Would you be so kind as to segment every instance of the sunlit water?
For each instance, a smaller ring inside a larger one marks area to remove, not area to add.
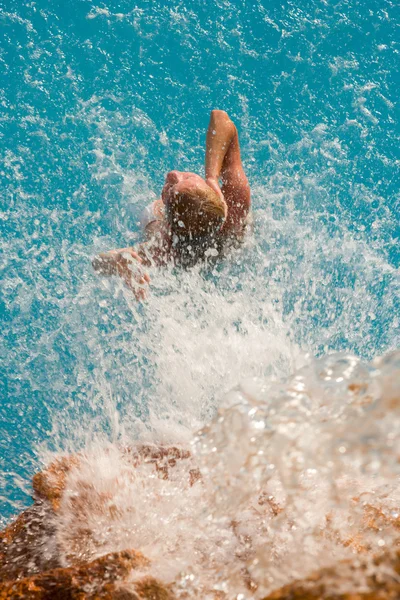
[[[116,475],[127,483],[116,493],[121,511],[120,535],[111,535],[102,548],[141,547],[166,579],[204,575],[203,585],[239,590],[244,562],[262,592],[342,557],[352,551],[317,535],[334,509],[342,538],[353,535],[361,517],[357,508],[349,508],[349,498],[368,491],[390,510],[397,509],[395,446],[388,442],[398,423],[397,405],[390,403],[398,365],[388,357],[382,366],[369,362],[399,346],[399,125],[396,80],[399,59],[395,6],[392,2],[287,3],[284,7],[260,2],[174,3],[80,1],[72,8],[7,1],[1,7],[2,44],[1,141],[2,226],[1,253],[2,287],[0,488],[2,523],[30,502],[30,476],[57,453],[86,450],[94,483],[100,488]],[[204,136],[209,110],[225,108],[238,125],[244,162],[252,186],[255,228],[243,248],[215,267],[184,272],[152,270],[152,287],[147,302],[139,306],[119,282],[96,279],[89,262],[95,252],[140,241],[139,212],[160,190],[164,173],[171,168],[202,171]],[[185,476],[175,485],[151,480],[141,501],[130,481],[119,448],[141,440],[190,446],[204,474],[203,485],[188,486]],[[253,513],[251,508],[268,488],[285,509],[277,518]],[[252,538],[252,553],[247,557],[229,523],[236,519]],[[174,501],[147,504],[146,497],[158,492]],[[199,556],[209,556],[212,547],[221,552],[205,566]],[[154,540],[162,520],[169,533]],[[388,535],[367,542],[391,544]],[[372,446],[377,465],[367,465]],[[127,508],[137,506],[137,521]]]

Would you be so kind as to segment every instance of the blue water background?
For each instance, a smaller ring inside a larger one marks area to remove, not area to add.
[[[256,216],[268,206],[275,219],[285,221],[291,213],[322,228],[333,238],[344,233],[371,250],[379,260],[365,291],[375,300],[371,314],[360,307],[363,335],[350,340],[339,327],[331,338],[317,333],[341,318],[340,288],[352,289],[357,273],[326,255],[320,258],[320,278],[326,280],[324,291],[307,299],[307,287],[288,288],[282,299],[284,314],[300,309],[294,336],[314,354],[334,350],[348,350],[370,359],[398,344],[399,300],[394,271],[400,263],[399,236],[399,9],[393,1],[236,2],[173,2],[133,1],[15,2],[0,2],[2,38],[0,49],[1,89],[0,149],[1,155],[1,329],[0,468],[3,473],[0,515],[4,520],[28,502],[29,480],[36,465],[35,445],[51,441],[53,411],[69,410],[68,418],[79,418],[91,389],[90,377],[97,365],[82,332],[90,327],[90,318],[80,318],[94,298],[76,298],[83,282],[92,285],[90,257],[107,242],[118,247],[138,240],[137,220],[141,208],[160,191],[165,172],[172,168],[202,172],[205,130],[211,108],[225,108],[238,125],[245,167],[252,187]],[[120,403],[125,404],[124,371],[117,368],[104,375],[121,393]],[[287,256],[282,249],[282,259],[294,272],[304,256]],[[335,314],[331,316],[323,309],[325,294],[334,298]],[[150,385],[145,376],[146,356],[141,356],[143,379],[138,385]],[[134,410],[145,418],[145,407],[135,406]],[[106,334],[110,325],[95,323]],[[259,243],[268,252],[268,239]],[[120,317],[113,314],[113,327]]]

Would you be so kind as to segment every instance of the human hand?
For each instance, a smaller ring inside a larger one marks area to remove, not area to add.
[[[131,248],[122,248],[124,249],[113,250],[111,253],[114,257],[118,275],[123,279],[126,285],[133,293],[137,300],[144,300],[147,294],[147,286],[150,282],[150,277],[142,268],[143,261],[136,251]]]

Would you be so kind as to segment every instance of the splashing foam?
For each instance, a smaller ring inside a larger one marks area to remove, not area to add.
[[[155,472],[151,461],[135,459],[135,451],[115,444],[82,455],[79,468],[71,472],[56,520],[57,546],[64,549],[64,562],[72,558],[88,560],[108,552],[129,548],[139,549],[152,560],[152,574],[167,581],[175,581],[177,593],[206,599],[219,589],[232,599],[240,593],[257,598],[293,580],[367,550],[376,554],[392,546],[398,534],[392,524],[399,515],[400,498],[398,487],[399,468],[397,458],[400,451],[397,432],[400,424],[400,353],[391,353],[369,365],[350,355],[332,355],[314,361],[300,369],[283,383],[251,377],[226,395],[216,415],[191,441],[192,453],[169,463],[168,478]],[[336,581],[336,587],[345,584],[359,590],[366,583],[357,575],[357,582]],[[375,511],[384,519],[380,527],[371,526],[367,520]],[[189,475],[199,467],[202,477],[194,480]]]
[[[287,332],[280,315],[269,301],[260,303],[258,294],[253,295],[247,287],[245,273],[239,286],[239,279],[234,277],[223,282],[224,275],[214,271],[214,280],[203,281],[200,273],[181,274],[178,278],[172,273],[163,276],[156,284],[168,287],[168,294],[158,289],[150,299],[147,309],[150,315],[148,337],[152,352],[152,362],[155,366],[155,388],[150,401],[150,411],[154,428],[159,439],[163,422],[166,418],[175,426],[180,424],[191,433],[212,417],[223,395],[237,383],[238,377],[267,376],[272,382],[293,371],[296,360],[301,356],[299,349],[287,339]]]
[[[147,303],[139,307],[119,282],[94,280],[87,274],[89,249],[80,247],[77,259],[65,258],[71,268],[63,271],[61,302],[66,309],[61,318],[64,339],[76,361],[74,373],[84,399],[75,396],[62,414],[53,413],[52,439],[56,448],[72,451],[85,447],[80,469],[71,474],[56,525],[58,545],[63,549],[66,564],[72,552],[85,558],[124,548],[138,548],[152,560],[152,573],[203,599],[213,589],[249,595],[248,587],[257,585],[256,598],[306,573],[353,555],[357,545],[381,549],[392,542],[390,530],[377,534],[364,528],[364,507],[376,506],[390,514],[399,504],[391,463],[396,450],[382,451],[398,420],[394,416],[374,420],[395,394],[386,392],[397,367],[390,362],[369,366],[352,356],[308,360],[306,351],[314,355],[336,347],[349,347],[368,356],[376,350],[373,313],[386,330],[385,347],[395,345],[394,271],[381,254],[342,227],[332,232],[322,219],[307,218],[294,189],[274,194],[263,187],[254,190],[257,211],[255,240],[208,272],[152,271],[152,288]],[[177,466],[168,480],[159,479],[145,464],[134,470],[123,449],[140,440],[188,446],[199,428],[203,431],[194,439],[192,460]],[[199,467],[204,479],[191,487],[188,470]],[[118,244],[106,237],[96,240],[93,252]],[[39,351],[53,349],[54,343],[47,335],[37,345]],[[80,274],[77,292],[69,289],[74,269]],[[64,392],[67,387],[58,375],[56,381]],[[308,181],[311,190],[317,195],[317,184]],[[374,457],[384,465],[377,473]],[[240,381],[238,389],[222,397]],[[385,294],[376,282],[385,283]]]

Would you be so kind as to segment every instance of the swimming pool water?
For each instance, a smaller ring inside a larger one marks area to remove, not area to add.
[[[5,521],[29,501],[29,480],[45,448],[76,450],[95,435],[120,436],[130,418],[146,423],[149,399],[163,398],[166,415],[179,395],[191,406],[202,404],[192,425],[211,414],[219,395],[245,375],[278,373],[283,362],[262,359],[273,345],[270,334],[275,330],[286,371],[293,353],[282,339],[312,356],[343,350],[369,359],[399,345],[399,201],[398,8],[394,2],[323,1],[271,2],[259,1],[175,2],[79,0],[73,3],[4,1],[0,3],[1,41],[1,253],[1,360],[0,449],[1,518]],[[172,168],[202,172],[205,130],[211,108],[225,109],[238,126],[245,167],[252,187],[255,222],[254,240],[239,255],[209,275],[180,280],[180,274],[153,273],[153,294],[147,305],[136,307],[111,282],[108,287],[91,273],[90,259],[96,251],[137,242],[140,210],[159,193],[165,172]],[[173,364],[192,370],[192,376],[179,387]],[[224,355],[211,358],[208,344],[224,348]],[[187,346],[178,338],[187,334]]]

